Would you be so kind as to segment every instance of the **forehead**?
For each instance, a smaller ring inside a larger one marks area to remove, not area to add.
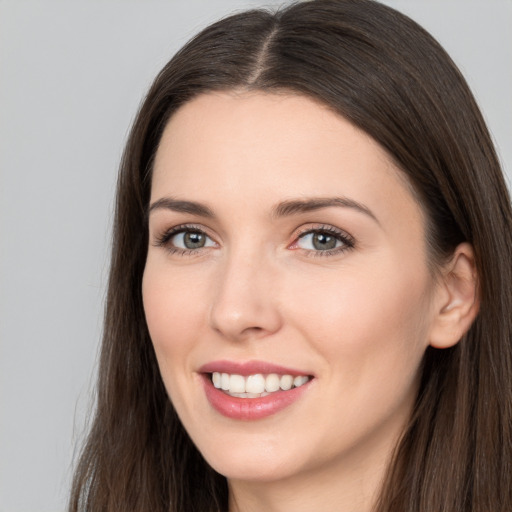
[[[181,107],[170,120],[162,136],[155,160],[152,188],[152,202],[163,195],[180,196],[210,204],[216,201],[223,207],[227,201],[232,205],[237,204],[245,210],[255,205],[263,208],[280,201],[301,196],[348,196],[357,201],[368,203],[385,215],[394,215],[393,202],[406,214],[408,209],[418,215],[418,207],[404,176],[383,148],[368,135],[325,106],[307,97],[289,94],[271,94],[260,92],[224,92],[203,94]]]
[[[326,106],[306,96],[287,94],[275,94],[260,92],[213,92],[201,95],[183,105],[173,114],[164,131],[157,153],[157,157],[165,157],[168,152],[196,144],[207,144],[203,149],[215,148],[215,154],[221,157],[223,148],[232,154],[238,150],[255,152],[259,147],[264,147],[269,157],[285,156],[287,150],[293,147],[295,155],[302,150],[307,151],[315,148],[325,150],[330,142],[339,148],[359,146],[367,146],[364,153],[359,153],[362,158],[369,153],[370,145],[375,157],[378,152],[383,159],[388,160],[389,156],[372,138]]]

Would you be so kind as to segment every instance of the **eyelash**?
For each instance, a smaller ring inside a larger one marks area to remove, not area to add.
[[[192,256],[201,251],[204,247],[193,249],[187,249],[175,247],[170,244],[171,239],[175,236],[182,233],[190,232],[204,234],[207,238],[213,239],[201,227],[189,224],[176,226],[166,231],[159,236],[157,238],[154,245],[158,247],[163,247],[171,254],[181,256]]]
[[[355,242],[353,238],[345,232],[329,225],[320,225],[313,228],[310,227],[299,232],[296,237],[293,243],[288,246],[289,247],[299,244],[299,240],[310,234],[320,233],[324,233],[334,237],[342,244],[340,247],[324,250],[316,250],[301,249],[309,257],[323,257],[337,255],[354,248]],[[166,231],[156,238],[154,245],[158,247],[164,247],[169,253],[180,256],[193,256],[206,247],[202,247],[195,249],[186,249],[175,247],[170,244],[171,239],[178,234],[190,232],[203,234],[210,239],[213,240],[202,227],[194,225],[186,224],[176,226]],[[298,247],[293,250],[299,250],[302,248]]]
[[[300,232],[299,233],[292,245],[297,245],[300,239],[305,237],[306,235],[318,233],[328,234],[338,240],[342,244],[341,246],[326,250],[304,250],[307,257],[325,257],[339,255],[354,248],[355,246],[355,240],[347,233],[330,225],[319,225],[312,228],[310,227]]]

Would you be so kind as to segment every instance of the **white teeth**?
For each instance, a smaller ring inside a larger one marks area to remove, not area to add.
[[[229,392],[229,395],[232,396],[240,398],[259,398],[265,396],[266,396],[270,393],[233,393]]]
[[[260,373],[255,375],[251,375],[247,377],[245,385],[245,391],[248,393],[252,393],[259,394],[265,392],[265,378]]]
[[[291,388],[293,384],[293,377],[290,375],[282,375],[280,379],[280,385],[281,389],[286,390],[292,389]]]
[[[311,379],[307,376],[303,375],[294,377],[287,374],[281,376],[275,373],[266,375],[260,374],[250,375],[246,377],[236,374],[212,372],[212,382],[215,388],[228,392],[230,395],[243,398],[257,398],[279,390],[287,391],[295,387],[300,387]]]
[[[212,374],[212,381],[215,387],[217,388],[221,388],[221,382],[222,378],[220,373],[218,372],[216,372]]]
[[[246,394],[245,392],[246,398],[258,398],[262,396],[262,393],[251,393],[247,392]]]
[[[229,374],[225,373],[222,373],[221,376],[221,389],[225,391],[228,391],[230,388],[230,378]]]
[[[274,392],[280,389],[280,379],[279,375],[275,374],[270,374],[266,377],[265,382],[265,391],[270,392]]]
[[[242,393],[246,392],[246,385],[244,377],[240,375],[232,374],[229,379],[229,391],[232,393]]]
[[[308,381],[308,377],[304,376],[298,376],[294,378],[293,383],[294,387],[299,387],[306,383]]]

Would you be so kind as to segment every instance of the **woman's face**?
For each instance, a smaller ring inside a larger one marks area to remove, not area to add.
[[[149,221],[150,240],[143,282],[143,297],[147,321],[165,387],[185,428],[209,464],[230,479],[265,482],[301,476],[325,475],[383,464],[409,416],[417,390],[420,361],[429,342],[435,284],[428,270],[423,215],[404,178],[384,151],[369,136],[323,106],[302,96],[255,93],[206,93],[183,106],[168,122],[155,159]]]

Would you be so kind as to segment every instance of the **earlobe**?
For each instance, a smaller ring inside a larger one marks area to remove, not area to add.
[[[435,348],[447,348],[456,344],[469,329],[479,311],[479,298],[478,277],[476,268],[473,247],[467,243],[461,243],[455,250],[452,257],[442,271],[436,294],[434,317],[430,333],[430,345]]]

